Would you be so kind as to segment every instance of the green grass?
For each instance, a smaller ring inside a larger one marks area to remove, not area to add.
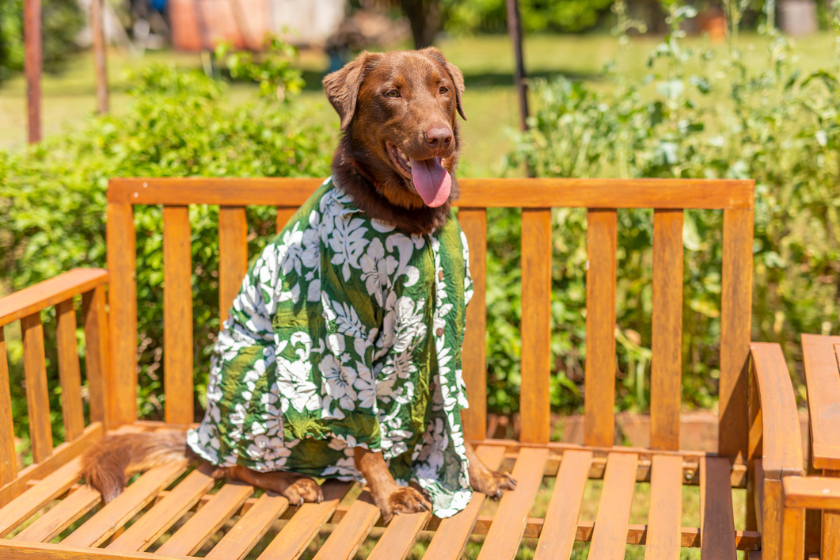
[[[464,72],[467,91],[464,97],[465,110],[469,120],[460,126],[464,144],[461,161],[461,176],[490,176],[502,173],[504,156],[511,148],[510,131],[519,128],[518,105],[512,78],[514,63],[510,42],[504,35],[446,39],[438,45],[448,58]],[[619,54],[617,41],[609,35],[539,35],[527,38],[524,48],[529,75],[538,78],[561,75],[608,87],[600,75],[604,65]],[[45,134],[52,134],[77,124],[95,111],[94,71],[90,52],[79,56],[65,73],[58,76],[45,76],[43,82],[43,126]],[[195,53],[150,52],[138,59],[112,50],[108,59],[112,110],[118,112],[129,102],[125,72],[155,62],[173,63],[181,67],[201,68],[201,58]],[[26,119],[25,82],[22,75],[0,85],[0,148],[20,147],[26,140]],[[302,52],[299,61],[307,83],[301,102],[316,108],[316,118],[337,129],[337,118],[322,94],[320,82],[328,62],[322,52]],[[833,65],[833,37],[828,33],[819,33],[795,42],[798,62],[804,72]],[[647,54],[660,39],[655,37],[640,37],[632,39],[620,59],[621,70],[632,80],[641,80],[648,71],[646,66]],[[750,34],[742,34],[739,43],[747,63],[759,63],[766,59],[767,39]],[[690,38],[686,44],[691,48],[712,48],[718,56],[727,56],[727,44],[710,44],[705,38]],[[255,93],[255,86],[234,83],[228,92],[231,102],[236,103]]]

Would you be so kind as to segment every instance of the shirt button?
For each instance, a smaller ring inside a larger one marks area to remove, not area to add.
[[[444,274],[442,270],[440,270],[438,274],[438,277],[441,282],[444,278]]]
[[[444,329],[441,327],[439,327],[436,331],[436,335],[438,336],[442,336],[444,333]]]

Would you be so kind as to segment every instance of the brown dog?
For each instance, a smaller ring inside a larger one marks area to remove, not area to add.
[[[459,194],[454,175],[460,145],[456,118],[458,113],[465,118],[461,100],[464,84],[462,74],[434,48],[424,50],[378,54],[362,53],[355,61],[324,79],[325,92],[341,119],[341,128],[344,133],[333,159],[335,181],[363,213],[408,234],[427,235],[444,226],[450,216],[450,203]],[[167,432],[108,437],[83,457],[84,479],[101,491],[107,503],[124,489],[126,473],[139,471],[172,459],[195,458],[187,447],[184,432]],[[417,486],[398,486],[382,453],[358,445],[352,449],[355,467],[364,477],[385,520],[390,520],[395,514],[431,510],[428,498]],[[260,472],[240,465],[218,468],[213,476],[225,476],[285,495],[292,503],[321,501],[321,488],[309,477],[286,471]],[[468,443],[466,453],[470,486],[475,490],[497,498],[515,486],[515,481],[506,473],[492,471],[482,464]]]

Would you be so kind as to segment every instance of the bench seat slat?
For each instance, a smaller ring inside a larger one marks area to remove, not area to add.
[[[608,457],[604,481],[594,527],[594,532],[588,558],[594,560],[624,559],[625,553],[631,506],[635,484],[637,456],[632,454],[611,453]]]
[[[186,471],[187,466],[186,462],[175,462],[151,469],[145,473],[125,489],[122,493],[92,516],[89,520],[62,541],[65,545],[83,547],[97,547],[154,499],[156,495]]]
[[[478,557],[479,560],[503,559],[508,560],[514,557],[519,546],[533,501],[539,488],[548,456],[548,450],[544,448],[524,448],[520,452],[512,473],[517,482],[516,490],[506,492],[501,499],[498,511]]]
[[[242,505],[252,494],[254,490],[252,486],[235,481],[224,485],[212,498],[209,503],[200,508],[172,537],[157,550],[156,554],[167,556],[192,556]]]
[[[272,541],[257,560],[293,560],[299,557],[318,532],[323,524],[327,522],[336,510],[340,501],[353,484],[349,482],[326,482],[322,488],[325,500],[320,504],[310,503],[303,504],[291,519]]]
[[[456,560],[460,558],[479,515],[486,498],[485,494],[475,492],[466,508],[455,516],[441,520],[441,521],[424,556],[424,560]],[[504,447],[481,446],[476,449],[476,454],[488,468],[495,469],[499,468],[504,457]]]
[[[728,459],[724,457],[703,457],[700,463],[701,485],[700,491],[701,497],[701,559],[706,560],[736,560],[736,550],[732,493],[726,482],[729,476],[730,464]]]
[[[576,534],[581,507],[592,458],[592,451],[571,451],[564,454],[554,487],[535,555],[535,560],[566,559],[570,557]]]
[[[400,514],[392,520],[374,548],[367,560],[403,560],[410,551],[418,535],[428,524],[431,518],[431,512],[420,512],[409,514]]]
[[[146,514],[108,545],[107,549],[118,552],[127,551],[144,551],[150,546],[189,509],[198,502],[202,495],[212,488],[215,481],[210,475],[210,468],[208,463],[192,472],[179,484],[172,491],[169,495],[151,508]]]
[[[267,492],[261,496],[253,506],[239,520],[205,557],[209,559],[222,560],[241,560],[265,534],[273,523],[288,507],[289,501],[283,496]]]
[[[350,559],[368,535],[380,516],[380,510],[376,505],[369,491],[364,491],[356,500],[315,556],[314,560],[329,560]]]
[[[42,481],[19,496],[2,509],[3,514],[0,518],[0,538],[4,537],[20,524],[45,505],[69,489],[80,477],[80,458],[75,458],[46,477]]]
[[[650,508],[645,553],[645,560],[661,560],[678,558],[682,539],[681,525],[682,513],[682,466],[680,457],[672,456],[658,455],[653,457],[652,462]]]
[[[15,540],[30,542],[48,542],[98,504],[101,500],[101,494],[89,486],[83,485],[48,511],[25,529],[15,536]]]

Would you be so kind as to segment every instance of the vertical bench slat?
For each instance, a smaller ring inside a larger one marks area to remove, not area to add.
[[[728,459],[723,457],[702,457],[700,463],[701,525],[701,559],[706,560],[736,560],[735,530],[730,479],[730,463]]]
[[[683,244],[682,240],[683,210],[654,210],[653,268],[653,293],[650,430],[651,448],[661,450],[679,450],[679,443],[681,391],[683,264]]]
[[[546,443],[549,439],[550,385],[551,355],[550,349],[551,329],[551,209],[522,209],[522,241],[521,386],[520,397],[521,441],[531,443]]]
[[[105,286],[99,286],[94,289],[83,294],[83,311],[86,349],[85,354],[89,395],[89,410],[91,422],[102,422],[107,430],[109,427],[105,419],[111,416],[106,410],[106,395],[110,392],[106,389],[109,385],[107,377],[112,373],[108,365],[110,357],[108,339],[108,328],[105,301]]]
[[[27,399],[30,428],[31,444],[34,462],[39,463],[49,458],[53,451],[47,379],[43,333],[43,327],[40,316],[40,311],[21,319]]]
[[[616,277],[617,213],[615,209],[594,209],[588,211],[586,298],[587,305],[586,326],[585,401],[585,442],[588,446],[609,447],[614,444],[615,367]]]
[[[652,459],[652,466],[650,490],[650,502],[648,528],[646,540],[645,555],[645,560],[661,560],[679,558],[681,543],[682,499],[682,458],[676,455],[654,455]]]
[[[73,299],[71,299],[60,303],[56,307],[56,320],[57,350],[60,381],[62,392],[61,396],[63,417],[65,430],[65,441],[72,441],[83,434],[84,427],[84,418],[81,391],[81,379],[76,332],[77,323]]]
[[[0,327],[0,487],[12,482],[17,476],[17,455],[15,447],[14,430],[10,393],[10,381],[4,327]]]
[[[569,558],[575,541],[576,532],[592,458],[592,451],[575,451],[569,450],[564,453],[556,479],[544,524],[533,560],[548,560],[554,558]]]
[[[517,480],[516,490],[506,492],[501,498],[498,510],[479,554],[478,560],[502,559],[510,559],[514,558],[522,538],[530,510],[541,482],[548,457],[548,448],[521,448],[511,475]]]
[[[723,211],[723,246],[721,312],[721,336],[719,402],[719,423],[727,429],[720,429],[718,454],[735,458],[737,462],[743,462],[747,455],[749,422],[748,403],[748,362],[751,331],[752,262],[753,236],[753,209],[728,209]]]
[[[486,389],[487,378],[486,367],[486,257],[487,215],[485,209],[461,208],[458,217],[462,230],[467,238],[469,249],[469,264],[474,293],[467,308],[466,319],[467,324],[462,352],[463,379],[466,385],[470,407],[462,412],[465,438],[469,441],[485,439],[487,430],[486,415],[487,394]]]
[[[474,492],[467,507],[456,515],[448,518],[442,519],[434,535],[424,556],[424,560],[456,560],[460,559],[487,496],[479,492]],[[504,457],[504,446],[481,446],[476,449],[476,454],[487,467],[496,471],[500,466]]]
[[[297,210],[297,208],[293,207],[277,207],[276,212],[276,230],[278,234],[286,225]]]
[[[247,271],[247,228],[246,213],[244,207],[219,207],[219,250],[220,254],[219,265],[219,283],[220,311],[221,323],[226,320],[233,301],[240,290],[243,278]]]
[[[137,415],[136,401],[138,336],[137,331],[136,254],[136,239],[132,204],[109,202],[107,208],[107,252],[109,275],[109,327],[112,383],[109,387],[106,413],[112,415],[108,422],[109,428],[136,421]]]
[[[194,421],[193,400],[193,328],[191,242],[188,206],[168,206],[163,208],[164,228],[164,384],[166,398],[165,411],[166,423],[188,424]]]
[[[628,453],[609,453],[603,486],[595,521],[591,545],[588,558],[592,560],[623,559],[625,554],[633,494],[635,488],[637,464],[637,455]]]

